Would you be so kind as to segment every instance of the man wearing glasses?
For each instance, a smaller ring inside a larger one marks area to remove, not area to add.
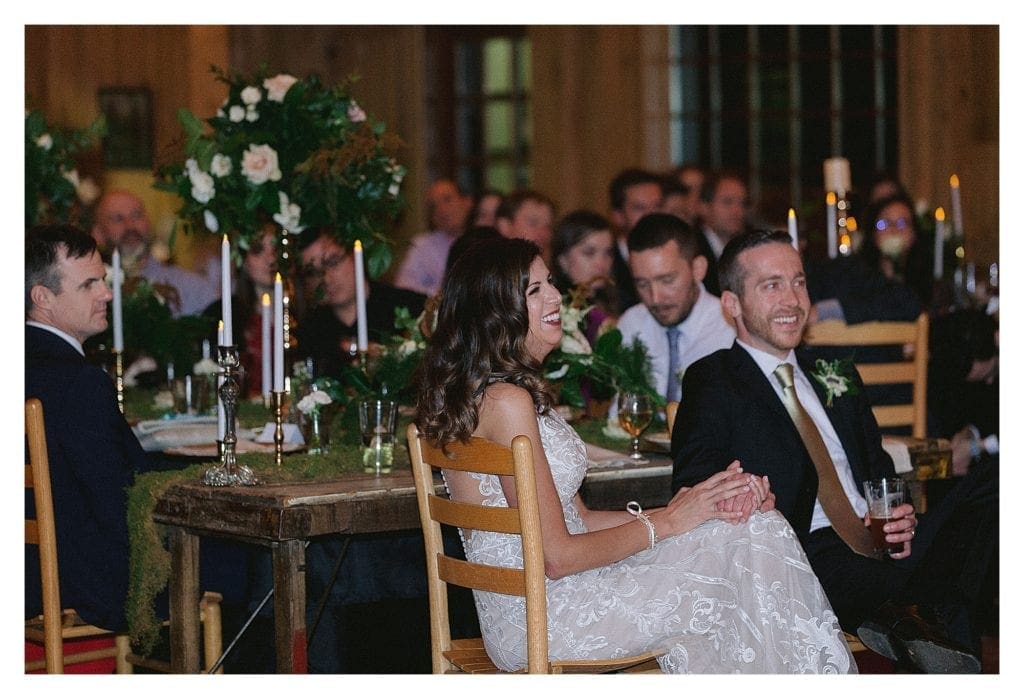
[[[305,289],[310,296],[310,310],[299,321],[296,331],[299,355],[313,358],[317,374],[338,377],[343,367],[356,357],[357,320],[355,258],[351,251],[342,246],[328,232],[312,238],[301,252]],[[422,312],[426,299],[422,294],[366,279],[367,332],[371,354],[394,334],[394,313],[396,308],[405,307],[414,318]]]

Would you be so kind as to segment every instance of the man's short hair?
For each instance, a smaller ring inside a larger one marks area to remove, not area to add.
[[[713,201],[720,183],[724,180],[734,180],[740,182],[747,189],[747,184],[745,179],[739,172],[731,170],[724,170],[710,173],[705,179],[701,188],[700,196],[701,202],[710,203]]]
[[[663,213],[651,213],[642,217],[627,236],[627,246],[630,253],[661,247],[670,241],[675,241],[683,258],[691,263],[698,252],[698,242],[696,234],[690,225],[673,214]]]
[[[36,285],[44,286],[56,294],[61,293],[61,276],[57,268],[58,259],[62,253],[67,259],[76,259],[89,256],[97,250],[96,241],[89,235],[77,227],[69,225],[38,225],[26,231],[25,250],[25,293],[26,313],[32,309],[31,290]]]
[[[739,255],[747,250],[771,243],[779,243],[792,246],[792,240],[787,232],[779,230],[756,229],[739,234],[730,240],[726,245],[718,262],[720,287],[722,291],[731,291],[741,297],[747,271],[738,262]]]
[[[526,189],[522,189],[513,192],[503,199],[496,212],[496,218],[503,218],[510,221],[514,219],[520,208],[528,201],[534,201],[549,208],[554,214],[555,208],[554,201],[544,194],[536,190]]]
[[[612,210],[621,211],[625,205],[626,191],[631,187],[642,184],[655,184],[664,191],[664,180],[662,176],[651,171],[635,168],[630,168],[620,172],[614,177],[609,186],[609,199]]]

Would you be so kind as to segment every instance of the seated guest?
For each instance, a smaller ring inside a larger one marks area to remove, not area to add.
[[[504,195],[499,191],[495,189],[485,189],[476,199],[468,219],[470,227],[488,226],[492,227],[496,225],[498,209],[504,199]]]
[[[717,264],[726,244],[734,237],[748,229],[749,225],[747,220],[750,208],[747,183],[738,173],[729,171],[720,171],[708,175],[702,185],[698,210],[700,221],[699,252],[707,258],[709,267],[704,286],[714,295],[720,295]]]
[[[628,345],[637,337],[644,342],[652,361],[654,387],[668,400],[679,400],[680,376],[692,362],[716,350],[731,346],[736,334],[723,313],[719,299],[703,287],[708,262],[698,251],[697,234],[682,220],[670,214],[654,213],[641,218],[629,235],[629,267],[641,302],[626,311],[616,324]]]
[[[453,242],[461,236],[466,228],[468,215],[473,202],[471,197],[463,193],[455,182],[449,179],[439,179],[432,183],[427,195],[428,219],[432,230],[417,235],[413,238],[395,275],[395,286],[429,296],[436,294],[440,288],[448,252]]]
[[[617,173],[610,183],[608,192],[609,196],[610,216],[616,238],[615,255],[613,262],[613,274],[619,299],[617,316],[639,301],[636,295],[627,262],[629,253],[627,243],[628,234],[643,216],[660,210],[663,200],[665,180],[656,173],[636,168],[628,168]]]
[[[552,200],[545,195],[535,190],[519,190],[506,197],[497,210],[496,226],[503,237],[510,238],[519,238],[530,240],[539,246],[546,261],[550,264],[552,252],[552,238],[555,206]]]
[[[152,239],[149,220],[141,200],[135,195],[125,190],[112,190],[105,193],[97,203],[92,234],[106,256],[118,247],[122,257],[122,264],[126,277],[138,276],[157,284],[173,287],[178,297],[170,299],[173,316],[200,315],[212,301],[220,297],[219,278],[211,279],[203,275],[172,264],[158,261],[151,255]]]
[[[312,358],[318,374],[337,377],[343,367],[357,356],[357,319],[355,259],[350,250],[341,246],[331,234],[311,232],[303,236],[304,247],[301,252],[307,290],[313,294],[311,309],[298,323],[296,331],[299,355]],[[382,282],[367,280],[366,285],[367,332],[371,352],[379,351],[379,344],[388,341],[394,333],[394,311],[404,306],[414,318],[422,312],[426,298],[422,294],[393,287]]]
[[[695,163],[684,163],[676,168],[669,174],[669,178],[678,184],[679,190],[674,186],[670,189],[674,193],[673,202],[666,201],[663,205],[663,210],[667,213],[674,213],[696,229],[699,224],[699,208],[701,192],[706,175],[705,170]],[[669,205],[673,206],[674,210],[667,210]],[[666,200],[670,199],[666,194]]]
[[[128,591],[129,569],[126,490],[135,474],[161,467],[143,450],[119,409],[112,379],[84,358],[82,342],[107,328],[107,304],[113,296],[104,281],[105,269],[92,237],[72,226],[37,226],[28,232],[25,243],[25,399],[35,397],[42,401],[54,504],[62,606],[76,609],[84,621],[115,631],[126,629],[124,606]],[[204,587],[225,593],[225,602],[239,602],[244,595],[246,552],[213,542],[203,547],[204,563],[208,553],[215,563],[201,567]],[[25,569],[25,618],[42,613],[38,548],[26,546]],[[166,598],[156,611],[166,617]],[[26,502],[27,512],[34,512],[34,503]]]
[[[689,488],[738,461],[746,471],[770,478],[778,510],[790,521],[845,630],[856,631],[865,645],[890,659],[909,662],[923,672],[979,672],[975,631],[981,590],[996,552],[998,533],[998,471],[975,470],[944,498],[942,506],[919,516],[910,502],[898,506],[884,529],[887,543],[903,549],[884,558],[874,554],[862,490],[865,480],[895,476],[892,460],[882,447],[879,430],[864,392],[826,390],[816,378],[812,356],[793,351],[800,345],[810,307],[801,259],[784,231],[753,231],[730,240],[720,260],[723,308],[736,322],[736,344],[693,363],[683,377],[681,402],[672,437],[673,489]],[[856,371],[840,380],[845,386],[862,386]]]
[[[555,261],[554,284],[564,295],[578,288],[586,288],[585,302],[592,307],[586,318],[586,336],[591,345],[595,343],[598,336],[605,328],[613,326],[618,304],[614,282],[611,276],[614,257],[614,240],[608,221],[601,215],[589,210],[578,210],[568,214],[560,220],[555,229],[552,253]]]
[[[842,256],[808,267],[808,289],[817,320],[839,318],[850,324],[872,321],[914,320],[928,306],[932,292],[932,268],[931,243],[923,240],[917,233],[912,205],[908,197],[898,195],[877,201],[868,207],[865,213],[868,230],[860,250],[850,256]]]
[[[928,405],[930,424],[929,435],[951,438],[953,453],[952,471],[957,476],[966,474],[971,467],[983,460],[997,459],[999,446],[999,373],[998,330],[994,318],[979,309],[961,309],[932,320],[929,344]]]
[[[677,495],[663,508],[645,509],[641,519],[626,511],[590,511],[577,493],[588,464],[586,444],[553,408],[553,399],[540,369],[546,355],[560,344],[562,332],[557,316],[562,296],[552,284],[538,246],[527,240],[504,239],[478,245],[454,263],[443,288],[437,326],[423,360],[415,422],[426,440],[440,447],[475,436],[506,446],[518,435],[529,436],[535,468],[545,563],[550,660],[607,659],[659,649],[666,651],[658,660],[663,671],[675,673],[728,672],[741,673],[856,672],[856,668],[829,605],[788,524],[774,509],[767,482],[738,471],[717,475]],[[526,627],[523,600],[506,595],[473,591],[487,654],[501,670],[514,671],[526,666]],[[512,479],[462,473],[446,476],[451,500],[504,508],[518,498]],[[515,568],[524,566],[520,538],[497,532],[462,532],[467,560]],[[724,510],[715,506],[740,494],[749,495],[744,510]]]

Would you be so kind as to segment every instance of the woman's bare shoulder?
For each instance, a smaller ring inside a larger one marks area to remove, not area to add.
[[[508,383],[495,383],[488,387],[483,396],[479,410],[479,424],[477,432],[492,438],[502,436],[526,433],[525,428],[531,426],[536,431],[536,411],[531,394],[525,389]]]

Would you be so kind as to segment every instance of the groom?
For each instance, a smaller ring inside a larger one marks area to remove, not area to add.
[[[866,504],[861,494],[864,480],[895,476],[892,461],[882,448],[879,430],[863,391],[826,392],[812,376],[813,363],[795,349],[800,345],[810,306],[802,262],[784,232],[756,231],[739,235],[728,243],[719,262],[723,309],[737,322],[737,340],[730,349],[720,350],[692,364],[683,378],[682,399],[672,437],[673,490],[694,485],[738,458],[747,472],[768,476],[781,513],[792,523],[844,629],[855,630],[867,646],[890,658],[907,660],[924,672],[978,672],[981,664],[965,646],[974,642],[965,613],[977,599],[998,538],[996,478],[972,473],[937,511],[918,518],[911,503],[899,507],[886,529],[888,543],[904,543],[904,550],[885,561],[873,557],[864,519]],[[856,371],[843,384],[861,387]],[[956,644],[947,636],[957,631]]]

